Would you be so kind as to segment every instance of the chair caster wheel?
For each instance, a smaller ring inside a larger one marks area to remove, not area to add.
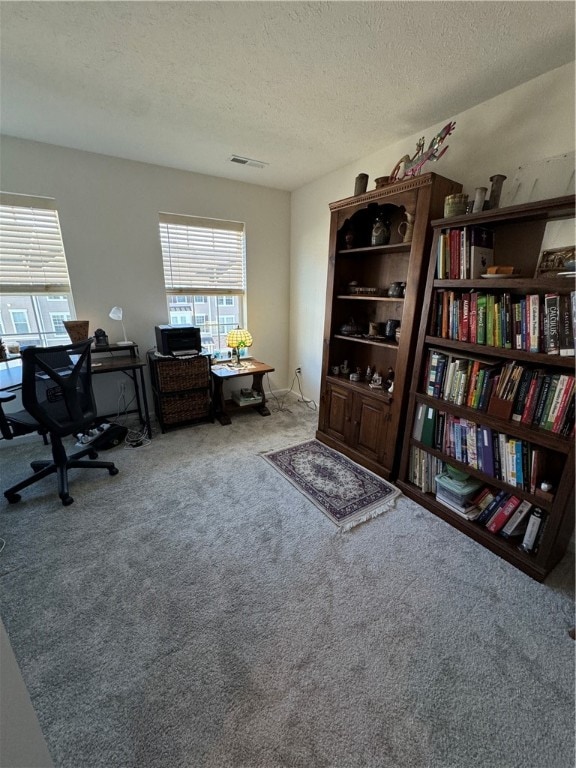
[[[67,495],[69,496],[65,496],[61,498],[63,506],[68,506],[72,504],[74,500],[71,496]]]
[[[98,453],[94,450],[93,450],[89,452],[88,457],[89,459],[93,460],[98,458]]]
[[[22,499],[20,494],[9,494],[11,495],[6,495],[6,500],[7,498],[8,503],[13,504],[18,502]]]
[[[109,474],[112,476],[116,475],[119,473],[119,469],[116,467],[114,467],[109,469]]]

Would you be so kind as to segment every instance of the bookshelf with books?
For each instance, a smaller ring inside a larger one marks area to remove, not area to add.
[[[460,184],[430,172],[331,203],[329,252],[322,373],[317,438],[386,479],[396,477],[400,461],[401,443],[397,433],[407,406],[410,370],[414,355],[419,314],[432,238],[430,219],[442,215],[445,196],[461,191]],[[382,238],[379,228],[382,221],[386,232]]]
[[[433,237],[407,412],[407,423],[398,483],[405,494],[537,580],[543,580],[565,553],[574,528],[575,319],[576,297],[575,273],[535,277],[547,224],[574,219],[574,196],[558,198],[432,221]]]

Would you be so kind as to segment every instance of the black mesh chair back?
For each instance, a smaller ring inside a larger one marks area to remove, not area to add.
[[[96,417],[96,408],[91,383],[91,339],[85,341],[47,348],[32,347],[22,350],[22,404],[28,413],[51,433],[62,437],[83,431]]]
[[[93,461],[98,455],[92,446],[88,445],[72,455],[67,455],[62,439],[85,431],[95,421],[97,414],[91,382],[91,356],[90,351],[92,338],[85,341],[46,348],[32,347],[22,350],[22,400],[27,418],[21,420],[21,427],[30,429],[30,422],[38,428],[48,432],[52,451],[52,461],[35,461],[30,464],[35,474],[6,490],[3,494],[11,504],[21,500],[19,491],[53,473],[57,474],[59,495],[65,507],[74,501],[68,491],[68,469],[73,468],[105,468],[112,476],[119,472],[112,462]],[[18,427],[18,414],[9,414],[8,418],[12,427]],[[82,460],[85,455],[91,460]]]

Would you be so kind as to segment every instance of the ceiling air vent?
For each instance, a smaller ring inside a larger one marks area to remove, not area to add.
[[[236,155],[232,155],[230,158],[231,162],[239,164],[262,169],[268,165],[268,163],[253,159]]]

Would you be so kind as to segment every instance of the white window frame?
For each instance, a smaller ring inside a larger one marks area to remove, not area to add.
[[[50,327],[50,315],[46,307],[47,301],[59,301],[66,304],[65,309],[71,320],[76,318],[68,270],[55,199],[0,192],[0,306],[2,311],[10,313],[10,306],[21,298],[27,305],[27,309],[17,310],[26,312],[28,332],[3,334],[4,341],[18,341],[23,347],[28,343],[49,345],[63,336]]]
[[[49,314],[52,325],[52,329],[55,333],[59,335],[66,334],[66,330],[63,324],[63,322],[71,319],[69,312],[50,312]],[[55,319],[57,322],[58,318],[62,324],[62,328],[56,328]]]
[[[9,309],[9,313],[11,318],[11,322],[14,329],[14,335],[31,334],[31,329],[28,311],[25,307],[20,309]],[[27,326],[25,330],[17,330],[16,326],[17,322],[14,316],[20,313],[24,315],[25,321],[26,326]]]
[[[225,349],[225,339],[220,332],[222,325],[219,306],[234,306],[237,300],[238,316],[234,321],[237,325],[244,326],[246,295],[246,253],[245,228],[243,223],[195,217],[176,214],[160,213],[160,237],[168,308],[169,312],[173,309],[179,295],[194,297],[194,304],[208,303],[208,313],[197,314],[194,306],[193,325],[204,327],[204,334],[216,340],[215,349]]]

